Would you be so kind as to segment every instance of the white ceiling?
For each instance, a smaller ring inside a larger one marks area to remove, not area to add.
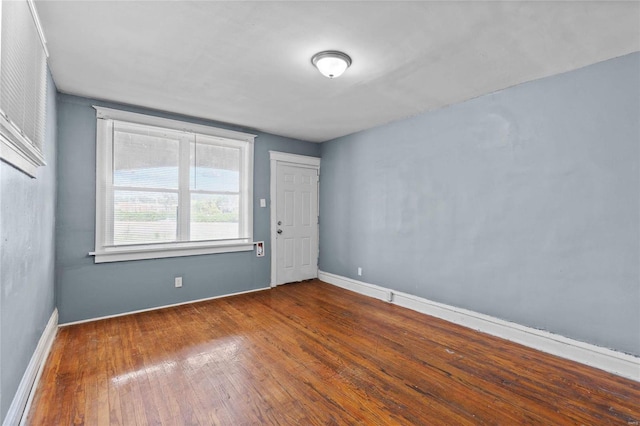
[[[50,52],[50,67],[60,92],[132,104],[209,119],[309,141],[320,142],[479,96],[493,91],[640,50],[640,2],[350,2],[197,2],[37,1],[37,6]],[[324,77],[309,63],[314,52],[341,49],[352,57],[354,63],[341,78],[331,80]]]

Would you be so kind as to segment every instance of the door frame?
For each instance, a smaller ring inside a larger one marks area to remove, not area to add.
[[[271,261],[271,279],[270,286],[275,288],[277,281],[277,253],[276,232],[277,226],[275,221],[277,209],[277,169],[278,165],[283,164],[299,167],[308,168],[317,170],[320,177],[320,158],[274,151],[269,151],[270,157],[270,235]],[[318,184],[318,215],[319,213],[319,182]],[[319,243],[319,232],[318,234],[318,245]]]

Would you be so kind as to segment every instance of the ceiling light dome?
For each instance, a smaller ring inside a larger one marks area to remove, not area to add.
[[[345,53],[337,51],[323,51],[314,55],[311,60],[312,64],[324,75],[329,78],[336,78],[343,74],[346,69],[351,65],[351,58]]]

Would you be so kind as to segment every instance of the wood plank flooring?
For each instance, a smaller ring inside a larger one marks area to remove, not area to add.
[[[238,425],[261,424],[308,425],[320,424],[415,425],[541,424],[640,425],[640,384],[588,367],[316,281],[281,286],[271,290],[60,328],[49,356],[28,417],[28,425]]]

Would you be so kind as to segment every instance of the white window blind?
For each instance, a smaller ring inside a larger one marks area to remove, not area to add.
[[[0,157],[33,177],[37,167],[45,164],[43,155],[43,151],[46,105],[47,75],[46,60],[47,56],[46,47],[35,9],[32,3],[27,1],[1,1],[0,7]]]
[[[194,254],[188,249],[196,249],[195,253],[252,250],[252,191],[253,135],[185,123],[97,107],[98,113],[97,157],[96,262]]]

